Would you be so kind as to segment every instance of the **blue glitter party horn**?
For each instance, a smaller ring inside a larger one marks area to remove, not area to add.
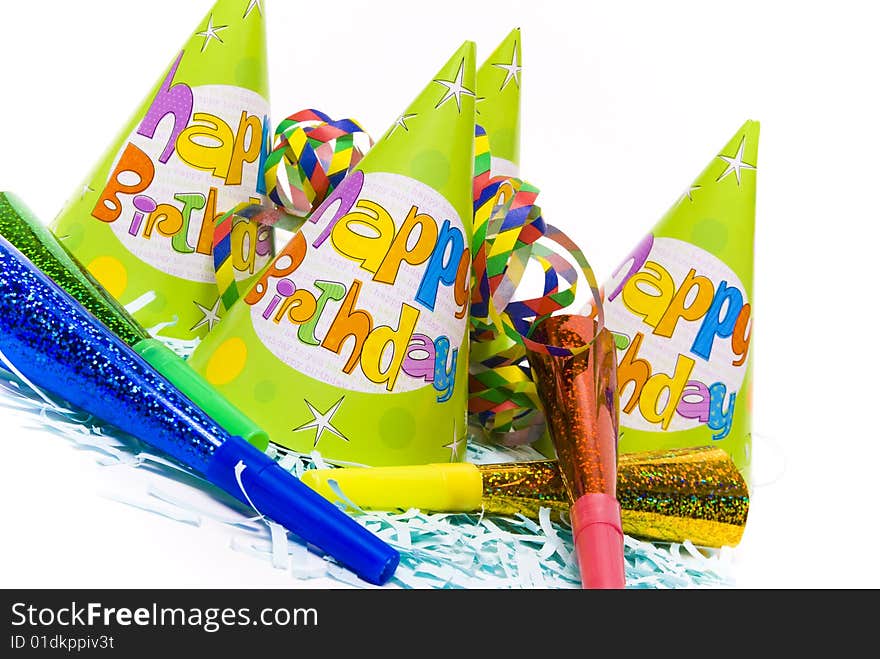
[[[254,508],[263,518],[271,518],[307,542],[325,551],[366,581],[381,585],[391,578],[400,558],[396,551],[240,437],[230,435],[175,388],[168,381],[22,255],[13,245],[0,235],[0,351],[6,360],[31,382],[174,457],[244,503]]]

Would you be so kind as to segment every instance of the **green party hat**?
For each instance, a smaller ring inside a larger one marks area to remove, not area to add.
[[[473,159],[473,144],[475,101],[475,43],[468,41],[463,44],[436,75],[433,80],[397,119],[381,139],[367,154],[356,169],[365,173],[372,172],[395,173],[411,177],[435,189],[451,203],[462,219],[472,216],[472,170],[458,166],[467,158]]]
[[[522,44],[520,28],[513,29],[477,71],[477,89],[476,122],[485,129],[489,139],[492,162],[492,175],[518,176],[520,143],[520,105],[522,74]]]
[[[55,220],[51,229],[109,292],[126,306],[134,303],[136,320],[168,337],[186,340],[199,339],[219,321],[220,309],[212,257],[214,220],[241,202],[261,202],[264,185],[260,174],[269,135],[269,110],[265,26],[262,3],[237,0],[218,0],[171,62],[92,171]],[[244,221],[233,229],[232,252],[238,279],[254,276],[272,255],[271,230]]]
[[[232,306],[225,319],[197,348],[188,362],[269,433],[271,441],[283,449],[307,453],[317,448],[327,460],[372,465],[400,465],[461,460],[465,454],[468,350],[467,332],[471,255],[475,82],[475,45],[469,41],[460,48],[364,158],[276,256],[247,293]]]
[[[747,121],[645,238],[635,248],[604,287],[607,326],[616,334],[619,361],[618,378],[621,412],[621,452],[711,445],[725,449],[742,470],[748,467],[750,451],[751,379],[750,350],[752,305],[756,180],[759,122]]]

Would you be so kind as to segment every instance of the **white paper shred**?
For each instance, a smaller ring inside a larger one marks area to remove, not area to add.
[[[30,425],[52,431],[78,448],[92,453],[98,463],[114,470],[139,470],[149,483],[138,490],[122,489],[105,493],[111,499],[177,522],[197,526],[219,524],[229,535],[232,549],[288,572],[293,580],[332,579],[341,587],[374,588],[274,523],[264,524],[261,518],[172,460],[114,427],[103,425],[84,412],[70,408],[27,385],[12,373],[0,372],[0,405],[27,419]],[[387,588],[447,589],[580,588],[580,581],[569,525],[552,520],[549,509],[542,510],[537,521],[520,516],[508,517],[494,515],[425,513],[414,509],[403,512],[363,511],[349,501],[343,508],[361,524],[377,534],[400,552],[400,566]],[[706,588],[734,586],[731,549],[705,550],[688,543],[665,545],[624,537],[627,588]],[[472,441],[468,449],[468,460],[478,463],[540,459],[540,455],[528,446],[512,448],[480,445]],[[269,452],[283,468],[298,477],[307,469],[331,466],[317,451],[307,456],[272,447]],[[187,354],[189,346],[172,345],[180,354]],[[107,482],[136,480],[116,478]]]
[[[201,526],[202,520],[200,516],[195,512],[165,504],[157,500],[132,498],[121,492],[105,492],[104,496],[109,499],[141,510],[159,515],[175,521],[181,522],[195,526]]]
[[[195,349],[201,343],[200,339],[187,340],[165,337],[160,335],[161,331],[177,324],[178,320],[176,315],[169,321],[160,323],[153,327],[148,329],[148,333],[160,340],[168,347],[179,356],[186,359]]]
[[[148,291],[131,302],[124,307],[129,314],[135,314],[150,304],[157,299],[156,291]]]
[[[272,564],[274,568],[287,570],[289,566],[289,553],[287,532],[282,526],[274,522],[267,522],[270,530],[272,550]]]

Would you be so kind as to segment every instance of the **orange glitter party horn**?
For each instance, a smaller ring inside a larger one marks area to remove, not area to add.
[[[625,584],[622,528],[620,506],[616,498],[618,425],[619,419],[615,345],[611,333],[603,328],[597,335],[597,321],[585,316],[561,315],[544,319],[535,328],[533,339],[542,343],[570,349],[592,343],[587,351],[571,356],[559,357],[528,350],[528,356],[556,452],[565,485],[572,503],[571,512],[573,536],[584,588],[593,589],[623,588]]]

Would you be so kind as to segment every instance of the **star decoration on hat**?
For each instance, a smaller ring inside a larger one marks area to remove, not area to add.
[[[205,40],[203,44],[200,52],[204,52],[211,40],[216,40],[222,44],[223,42],[218,33],[229,28],[225,25],[221,26],[213,26],[213,13],[209,17],[207,26],[205,30],[196,34],[197,37],[204,37]]]
[[[344,396],[329,409],[323,413],[318,410],[307,400],[304,401],[312,416],[312,421],[306,423],[292,430],[295,432],[312,429],[316,430],[313,447],[316,447],[321,439],[324,432],[328,432],[342,439],[347,442],[351,441],[346,437],[336,428],[332,425],[332,419],[339,409],[344,400]]]
[[[455,99],[459,115],[461,112],[461,100],[462,96],[468,96],[475,97],[474,91],[468,89],[463,85],[464,67],[464,58],[462,58],[456,77],[454,81],[450,81],[439,79],[434,80],[434,82],[443,86],[446,88],[444,95],[434,108],[438,109],[451,99]]]
[[[243,19],[247,19],[254,9],[257,9],[260,15],[262,16],[262,0],[250,0],[244,14]]]
[[[458,455],[460,445],[467,443],[465,438],[458,438],[454,429],[453,432],[453,441],[448,444],[444,445],[443,447],[451,450],[450,462],[455,462]]]
[[[727,163],[727,169],[715,180],[719,182],[732,173],[736,174],[737,186],[741,186],[741,170],[756,170],[755,166],[744,162],[743,157],[746,139],[744,135],[740,142],[736,155],[732,157],[721,154],[717,157]]]
[[[691,185],[687,190],[683,192],[678,202],[679,204],[687,199],[693,203],[693,193],[702,188],[702,186],[698,185]]]
[[[219,296],[212,308],[208,309],[196,301],[193,301],[203,316],[189,331],[193,331],[205,325],[207,325],[210,332],[221,319],[219,310],[222,300]]]
[[[407,132],[409,132],[409,129],[406,123],[407,120],[414,118],[418,116],[417,114],[401,114],[395,122],[391,129],[389,133],[389,137],[394,134],[398,127],[403,128]]]
[[[493,63],[492,66],[502,69],[506,71],[506,76],[501,86],[500,91],[503,91],[511,81],[515,82],[518,89],[520,85],[519,75],[522,71],[522,67],[519,62],[518,51],[518,44],[515,40],[510,64],[500,63]]]

